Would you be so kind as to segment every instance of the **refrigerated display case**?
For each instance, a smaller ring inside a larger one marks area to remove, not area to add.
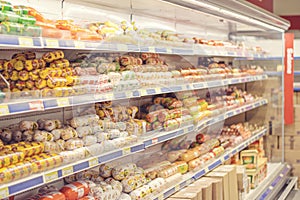
[[[278,189],[290,172],[290,167],[277,159],[282,155],[272,155],[269,150],[270,142],[267,135],[283,135],[283,101],[282,68],[276,68],[277,75],[271,78],[266,72],[275,68],[273,64],[260,65],[254,61],[275,56],[282,57],[284,32],[289,26],[289,22],[242,1],[151,0],[93,1],[83,0],[45,1],[31,0],[27,2],[15,0],[3,3],[1,14],[12,16],[1,20],[0,44],[3,48],[1,52],[1,88],[3,99],[0,105],[2,152],[0,159],[0,198],[13,196],[17,199],[32,197],[38,199],[45,193],[55,198],[66,196],[71,199],[80,199],[88,194],[109,199],[129,198],[134,199],[165,199],[204,176],[224,163],[233,163],[234,157],[237,165],[238,154],[249,146],[256,149],[258,158],[267,158],[269,168],[277,168],[276,173],[264,166],[261,172],[259,182],[251,183],[256,190],[243,198],[254,199],[264,196],[271,198],[279,191],[269,191],[269,184]],[[76,187],[83,190],[74,194],[68,189]],[[252,145],[259,140],[261,145]],[[61,188],[59,192],[48,194]]]

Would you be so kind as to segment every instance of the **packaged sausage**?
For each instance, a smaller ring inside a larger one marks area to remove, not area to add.
[[[54,139],[53,135],[50,133],[46,131],[35,130],[34,133],[33,140],[37,142],[53,141]]]
[[[24,162],[20,162],[13,165],[11,165],[7,167],[0,168],[0,181],[1,185],[2,183],[11,182],[21,178],[23,178],[32,174],[32,165],[29,163]]]
[[[110,136],[108,133],[104,132],[97,132],[95,135],[97,139],[97,141],[98,143],[103,142],[107,140],[109,140]]]
[[[61,138],[64,140],[68,140],[73,138],[77,138],[78,136],[78,132],[77,134],[76,130],[71,127],[65,127],[67,128],[59,129],[55,129],[60,131]]]
[[[25,157],[29,157],[35,155],[37,155],[43,152],[45,148],[44,143],[36,142],[29,142],[31,143],[25,142],[19,142],[19,143],[11,145],[10,145],[15,151],[19,151],[24,153]]]
[[[179,158],[181,154],[186,152],[188,150],[178,150],[176,151],[171,151],[167,153],[167,157],[168,161],[173,162],[175,162],[178,158],[179,160]]]
[[[70,139],[65,142],[65,149],[68,150],[72,150],[83,147],[84,145],[84,141],[82,139],[76,138],[72,138],[74,139]]]
[[[16,152],[8,150],[1,150],[0,153],[0,168],[9,166],[10,165],[15,164],[24,160],[25,156],[26,155],[22,152]]]
[[[131,196],[125,193],[122,193],[119,199],[122,200],[132,200],[132,198],[130,197]]]
[[[58,143],[51,141],[47,141],[43,142],[44,144],[44,152],[51,153],[57,153],[61,151],[61,148]]]
[[[127,163],[129,164],[126,164],[114,167],[112,170],[112,176],[117,180],[122,180],[127,176],[133,175],[135,170],[136,170],[137,167],[136,164],[132,163]]]
[[[88,153],[87,154],[87,149],[84,147],[80,148],[79,148],[72,151],[64,151],[59,153],[63,158],[64,163],[68,163],[75,162],[79,160],[81,160],[87,157]]]
[[[90,146],[97,143],[97,137],[94,135],[87,135],[83,137],[82,140],[84,144],[84,146]]]
[[[60,190],[60,192],[64,194],[66,198],[66,200],[76,200],[83,197],[88,195],[89,191],[89,188],[87,183],[83,181],[79,181],[63,186]]]
[[[100,143],[97,143],[86,147],[87,150],[89,154],[93,156],[97,156],[102,153],[104,152],[104,144],[102,143],[98,144]]]
[[[178,162],[174,162],[173,165],[177,166],[178,170],[178,173],[185,174],[188,170],[188,164],[186,162],[182,161],[176,161]]]
[[[93,134],[93,132],[92,127],[88,126],[85,126],[81,127],[77,127],[76,130],[77,134],[78,132],[78,137],[82,138],[82,137]]]
[[[165,182],[164,178],[157,178],[151,181],[147,184],[151,189],[151,191],[155,191],[162,187],[165,183]]]
[[[62,59],[64,58],[64,54],[63,51],[58,50],[58,51],[49,52],[45,53],[42,57],[47,63],[50,63],[56,60]]]
[[[96,200],[95,197],[91,196],[86,196],[84,197],[83,197],[77,200]]]
[[[76,128],[82,126],[93,126],[98,125],[99,116],[97,115],[84,115],[86,116],[75,117],[70,120],[70,125],[74,128]]]
[[[158,177],[165,178],[167,178],[177,173],[178,171],[178,170],[177,166],[173,165],[170,165],[165,167],[160,171],[158,173]]]
[[[145,198],[145,197],[151,193],[151,189],[150,186],[146,185],[143,186],[139,188],[134,190],[135,191],[130,192],[130,196],[132,200],[141,200]]]
[[[123,192],[129,193],[130,192],[142,186],[147,183],[147,181],[146,177],[142,174],[138,174],[136,175],[128,176],[121,181],[121,182],[123,186]]]
[[[60,192],[52,192],[48,193],[39,198],[39,200],[66,200],[66,198],[64,194]]]
[[[112,171],[116,164],[112,163],[108,163],[100,165],[99,170],[100,177],[101,175],[103,178],[107,178],[112,176]]]

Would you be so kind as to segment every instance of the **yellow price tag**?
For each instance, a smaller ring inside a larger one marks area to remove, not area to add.
[[[113,93],[110,93],[106,94],[106,100],[113,100],[114,96]]]
[[[175,185],[175,191],[179,191],[180,189],[180,185]]]
[[[127,155],[131,153],[131,148],[129,147],[125,147],[127,148],[123,148],[123,155]]]
[[[18,38],[19,42],[20,47],[21,46],[26,47],[30,46],[30,47],[34,46],[33,41],[33,39],[32,38],[20,37]]]
[[[67,167],[66,167],[62,169],[62,174],[63,176],[67,176],[71,174],[73,174],[73,167],[71,166]]]
[[[85,47],[85,43],[81,41],[74,41],[74,45],[76,49],[84,49]]]
[[[124,44],[118,44],[117,47],[118,50],[121,51],[126,51],[127,53],[128,49],[128,46]]]
[[[69,106],[70,104],[69,99],[67,98],[58,98],[57,101],[58,108],[59,107]]]
[[[52,48],[58,48],[59,47],[59,43],[58,40],[52,39],[46,39],[46,46]]]
[[[44,108],[43,102],[40,100],[35,101],[29,102],[30,111],[31,110],[43,110]]]
[[[164,200],[164,198],[163,194],[161,194],[158,196],[158,200]]]
[[[58,179],[58,172],[54,171],[55,172],[52,172],[45,174],[45,182],[47,183],[55,180]]]
[[[141,96],[146,96],[147,94],[147,93],[146,89],[141,89],[140,92]]]
[[[157,52],[156,51],[155,47],[151,46],[148,47],[149,51],[149,52],[153,53]]]
[[[4,115],[9,114],[9,110],[8,105],[7,105],[3,104],[5,105],[0,105],[0,115]]]
[[[3,199],[9,196],[9,192],[8,187],[3,187],[5,188],[1,188],[0,191],[0,199]]]
[[[94,158],[90,160],[89,161],[89,167],[93,167],[98,165],[99,164],[98,159],[99,158]]]

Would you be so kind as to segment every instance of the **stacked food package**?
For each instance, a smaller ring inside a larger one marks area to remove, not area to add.
[[[41,27],[37,26],[36,23],[36,19],[30,15],[30,11],[27,7],[23,6],[14,6],[10,4],[12,3],[5,1],[1,1],[0,3],[1,7],[0,12],[0,34],[19,35],[37,37],[41,36],[42,31]]]

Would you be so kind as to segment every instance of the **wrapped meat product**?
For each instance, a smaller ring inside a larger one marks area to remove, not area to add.
[[[70,120],[70,125],[74,128],[76,128],[82,126],[96,125],[98,124],[99,116],[95,115],[84,115],[86,116],[74,117],[74,118]]]
[[[72,138],[74,139],[69,139],[69,140],[65,142],[65,149],[68,150],[72,150],[83,147],[84,145],[84,141],[78,138]]]

